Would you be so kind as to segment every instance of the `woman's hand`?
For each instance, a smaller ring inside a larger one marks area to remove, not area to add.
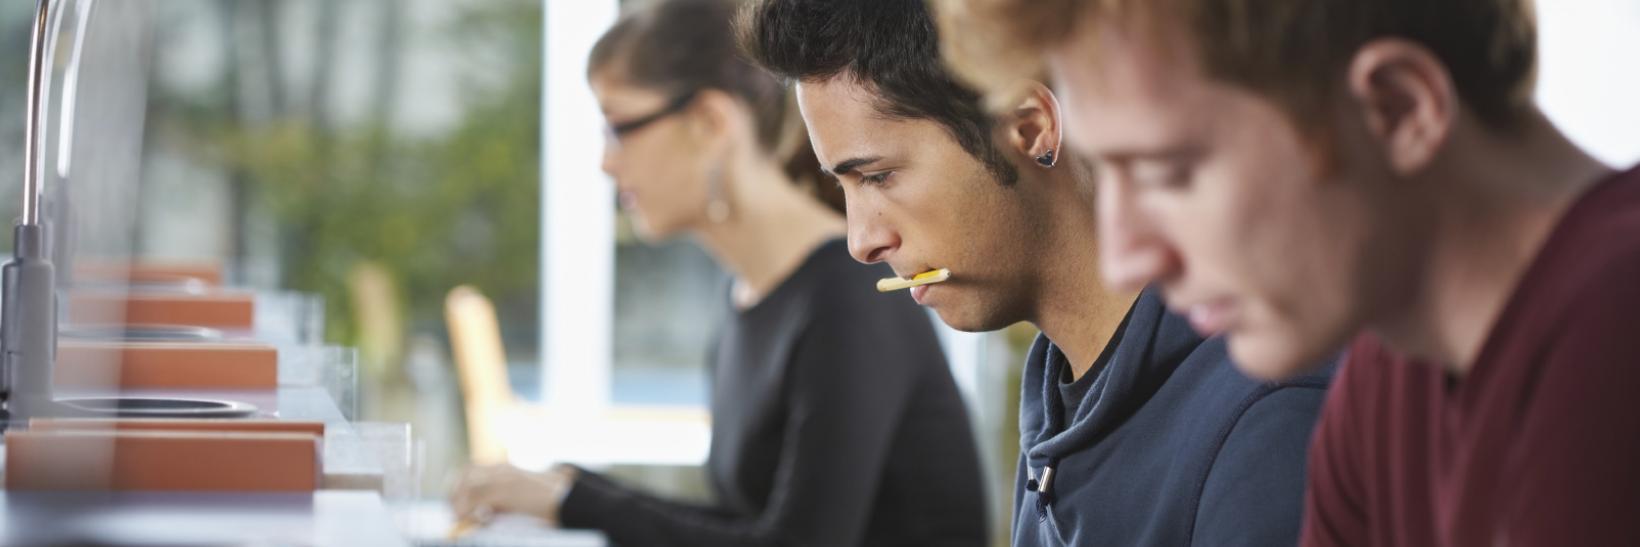
[[[576,469],[568,466],[558,466],[543,472],[531,472],[504,464],[470,467],[461,474],[451,496],[452,509],[458,520],[483,524],[499,513],[517,513],[536,517],[557,526],[561,502],[574,482]]]

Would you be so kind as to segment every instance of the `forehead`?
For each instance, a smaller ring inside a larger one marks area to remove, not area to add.
[[[877,96],[864,85],[847,76],[837,76],[822,81],[802,82],[796,86],[796,98],[809,132],[812,145],[821,164],[827,168],[854,158],[903,154],[912,149],[912,144],[930,144],[943,141],[929,138],[929,131],[942,132],[939,125],[929,120],[895,118],[883,115],[877,105]]]
[[[1159,145],[1177,137],[1178,133],[1206,122],[1214,111],[1222,106],[1224,88],[1205,78],[1189,48],[1166,36],[1142,36],[1138,30],[1152,25],[1139,25],[1129,28],[1107,23],[1095,23],[1096,32],[1076,33],[1073,38],[1045,52],[1051,78],[1063,102],[1067,136],[1086,153],[1122,152],[1121,147]]]
[[[665,102],[666,98],[659,92],[641,86],[633,85],[614,71],[606,69],[594,72],[588,76],[588,85],[594,93],[596,99],[606,112],[613,109],[626,108],[642,108],[651,105]]]

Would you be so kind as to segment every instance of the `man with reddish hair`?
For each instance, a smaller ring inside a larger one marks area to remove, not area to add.
[[[1327,401],[1310,453],[1304,545],[1640,545],[1640,408],[1640,176],[1640,170],[1613,171],[1570,142],[1532,102],[1536,53],[1535,25],[1529,0],[1388,0],[1349,2],[1218,0],[937,0],[948,57],[962,73],[994,91],[1044,68],[1064,101],[1069,147],[1098,163],[1100,266],[1108,286],[1161,286],[1172,309],[1189,316],[1197,330],[1227,334],[1231,354],[1246,373],[1269,378],[1288,377],[1347,343],[1347,358]]]

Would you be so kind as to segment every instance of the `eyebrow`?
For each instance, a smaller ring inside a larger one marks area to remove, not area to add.
[[[883,158],[879,156],[871,156],[873,157],[854,158],[841,162],[830,169],[831,173],[837,176],[841,176],[855,171],[859,168],[882,160]]]
[[[1126,163],[1136,161],[1196,161],[1206,155],[1202,147],[1192,144],[1174,146],[1152,147],[1134,147],[1104,150],[1093,153],[1089,156],[1103,162],[1118,163]]]

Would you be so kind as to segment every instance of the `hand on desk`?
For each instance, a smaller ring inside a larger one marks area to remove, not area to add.
[[[557,526],[560,504],[575,480],[576,470],[569,466],[558,466],[542,472],[526,471],[510,465],[503,464],[471,467],[463,472],[451,494],[451,505],[457,521],[483,524],[496,514],[505,513],[524,514],[538,518]]]

